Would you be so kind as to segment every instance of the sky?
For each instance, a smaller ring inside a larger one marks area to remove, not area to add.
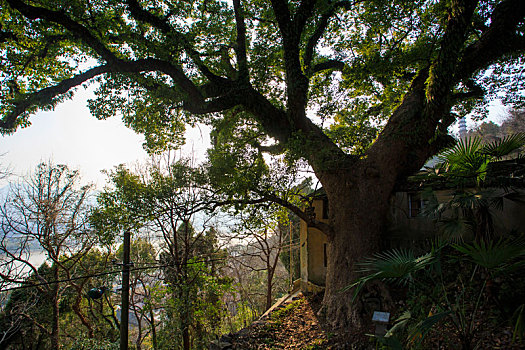
[[[126,164],[132,167],[135,163],[145,162],[149,157],[142,147],[144,137],[127,128],[117,116],[106,120],[98,120],[90,115],[86,100],[93,96],[92,90],[79,91],[73,99],[58,105],[54,111],[39,112],[29,118],[33,125],[26,128],[17,130],[13,135],[0,136],[0,166],[9,168],[14,174],[23,176],[31,172],[37,164],[51,160],[54,164],[67,164],[71,169],[78,169],[82,175],[82,183],[93,183],[100,189],[104,186],[106,179],[101,170],[109,170],[120,164]],[[189,156],[194,149],[198,153],[196,161],[203,161],[205,150],[209,144],[209,136],[205,130],[192,129],[187,132],[187,144],[180,153],[185,156]]]

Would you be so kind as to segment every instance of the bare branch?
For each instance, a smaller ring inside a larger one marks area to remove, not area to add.
[[[329,237],[332,237],[334,233],[332,228],[330,225],[317,220],[306,212],[302,210],[298,207],[287,201],[271,193],[266,192],[259,194],[264,198],[270,201],[288,209],[295,214],[300,218],[307,223],[308,226],[318,229],[324,233]]]

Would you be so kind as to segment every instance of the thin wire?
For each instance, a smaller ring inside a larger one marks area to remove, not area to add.
[[[30,288],[47,285],[83,279],[108,275],[113,274],[122,273],[122,270],[113,270],[115,271],[110,271],[93,274],[74,277],[73,278],[51,281],[28,285],[22,286],[13,287],[0,290],[0,293],[15,290]],[[168,267],[173,266],[172,264],[164,264],[162,265],[158,265],[139,267],[129,269],[130,272],[149,269]],[[211,259],[197,261],[187,262],[181,265],[191,265],[203,262],[221,261],[227,259],[227,257],[223,258]]]
[[[0,293],[7,291],[46,285],[77,280],[85,278],[96,277],[122,272],[122,270],[114,270],[116,271],[102,272],[95,272],[91,274],[78,276],[73,278],[54,281],[43,282],[24,286],[19,286],[0,290]],[[234,255],[229,255],[225,257],[214,259],[195,260],[192,264],[203,262],[222,261],[230,258],[233,259],[237,259],[247,257],[252,258],[258,256],[257,252],[249,253],[243,252],[242,254]],[[134,263],[137,265],[149,265],[147,266],[136,267],[129,270],[132,271],[161,267],[168,267],[172,265],[156,265],[161,261],[157,259],[155,263]],[[284,245],[272,247],[275,248],[280,248],[282,252],[288,252],[288,245],[282,244]],[[53,272],[49,271],[45,273],[39,273],[40,277],[50,276]],[[208,254],[208,257],[224,253],[219,251]],[[293,244],[294,250],[298,248],[298,242]],[[13,283],[24,283],[22,282],[10,282]],[[190,263],[186,263],[182,265],[190,264]]]
[[[27,285],[7,288],[0,290],[0,293],[15,290],[31,288],[59,283],[68,282],[83,279],[108,275],[113,274],[121,273],[123,270],[113,270],[115,271],[110,271],[91,274],[74,277],[67,279],[58,280],[54,281],[50,281]],[[223,261],[230,258],[237,259],[243,257],[253,257],[257,255],[254,253],[244,253],[238,255],[212,259],[198,260],[190,262],[187,262],[181,265],[190,265],[203,262]],[[129,272],[135,271],[158,268],[167,267],[173,266],[169,264],[156,265],[152,262],[150,266],[146,266],[130,268]],[[284,244],[280,247],[282,251],[286,251],[287,245]],[[212,255],[221,254],[221,252],[216,252],[209,254]],[[141,265],[149,264],[151,263],[141,263]]]

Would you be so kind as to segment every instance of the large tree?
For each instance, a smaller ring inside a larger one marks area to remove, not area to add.
[[[89,104],[94,115],[102,119],[121,112],[126,123],[137,131],[145,133],[148,147],[153,150],[174,144],[180,140],[185,123],[208,122],[216,129],[215,145],[225,151],[243,144],[244,153],[226,160],[252,160],[255,166],[262,163],[261,151],[286,152],[290,159],[306,159],[323,186],[330,202],[329,224],[324,224],[266,191],[259,194],[289,207],[311,225],[324,231],[329,236],[328,263],[324,310],[335,326],[361,323],[360,305],[338,291],[355,278],[355,261],[379,249],[388,199],[397,180],[419,169],[427,158],[448,142],[447,129],[457,117],[478,106],[477,102],[504,89],[510,102],[525,82],[512,79],[512,73],[522,68],[522,55],[525,48],[525,2],[521,0],[301,0],[195,1],[81,0],[58,1],[0,0],[1,12],[1,128],[6,133],[28,124],[28,116],[37,110],[50,108],[73,94],[75,88],[94,80],[99,82],[97,97]],[[374,125],[382,127],[379,136],[369,145]]]

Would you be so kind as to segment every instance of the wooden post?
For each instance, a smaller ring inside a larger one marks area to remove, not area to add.
[[[293,279],[292,260],[292,222],[290,217],[289,219],[289,265],[290,284],[289,288],[291,293],[293,289]]]
[[[121,313],[120,336],[120,350],[128,350],[128,338],[129,316],[129,286],[130,264],[130,232],[126,230],[124,233],[123,251],[122,274]]]

